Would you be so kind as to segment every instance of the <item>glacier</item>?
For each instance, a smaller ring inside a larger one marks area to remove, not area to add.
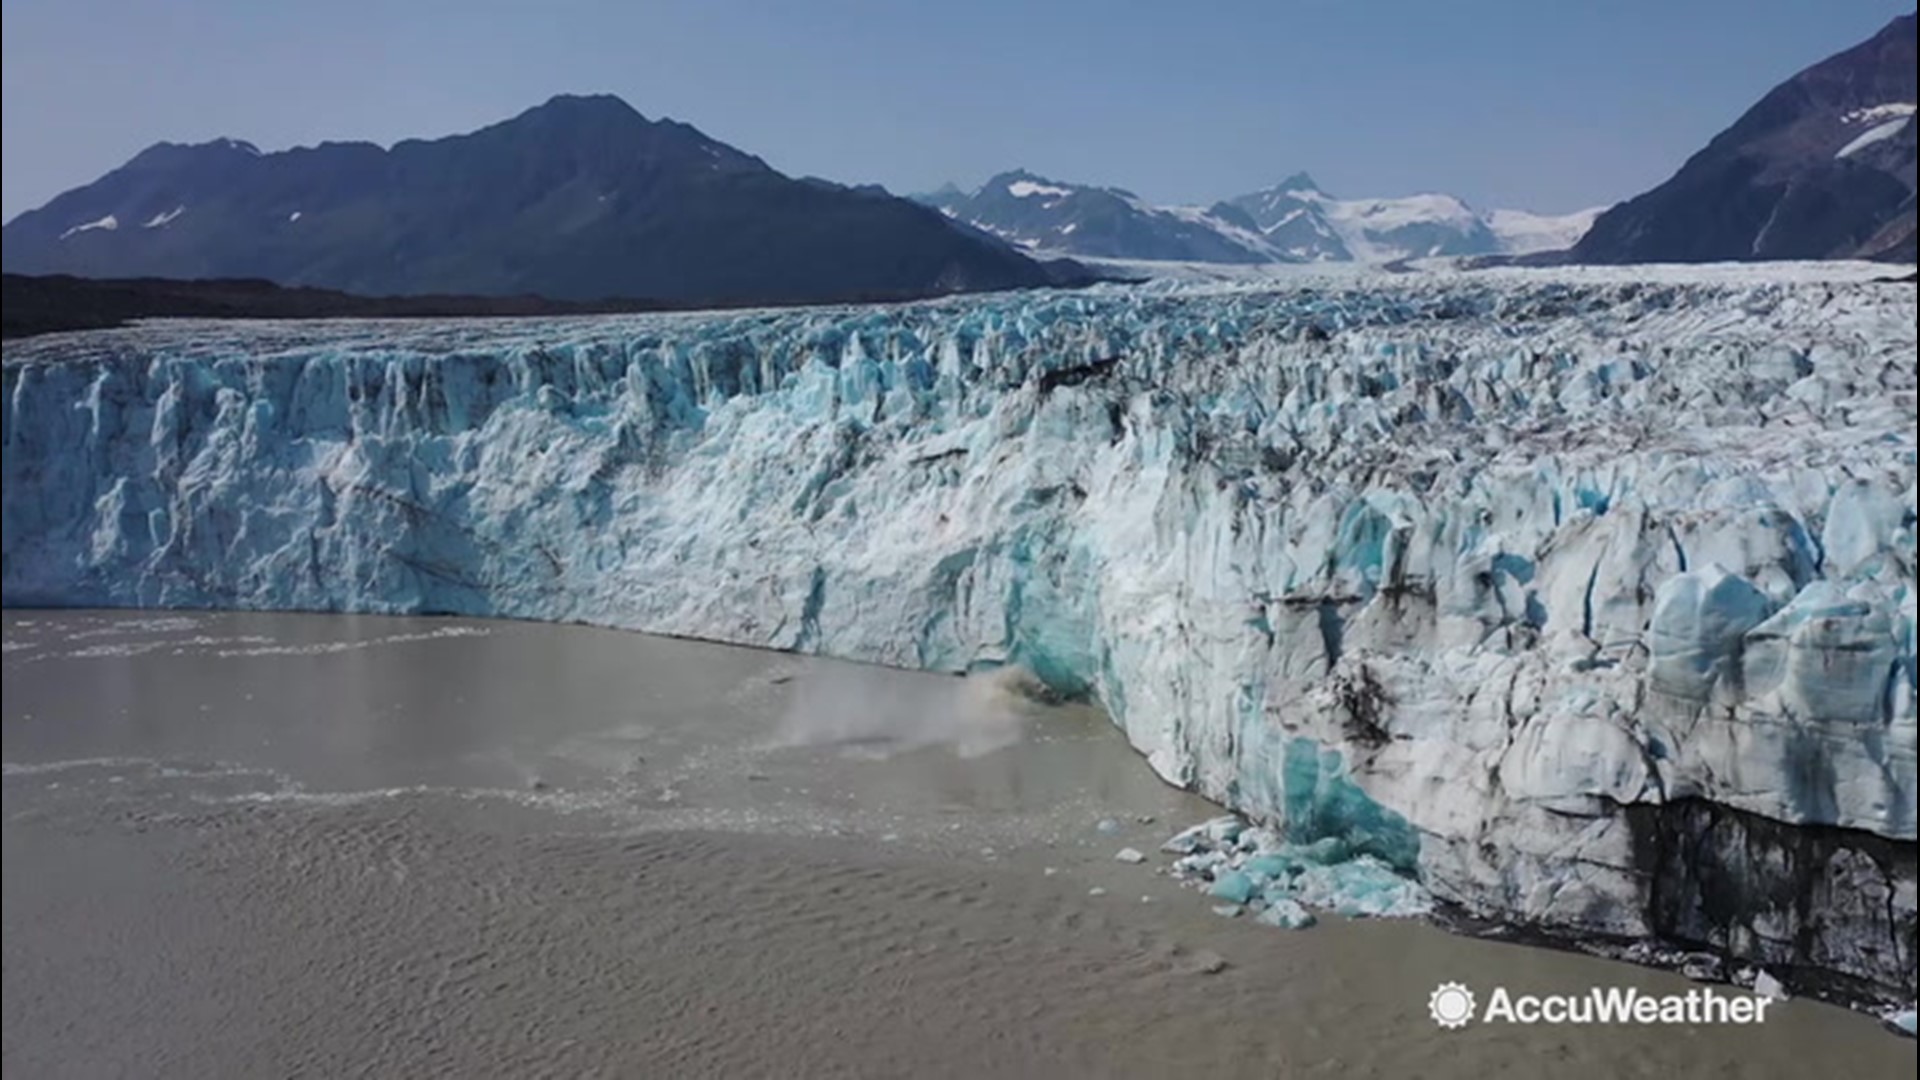
[[[1550,934],[1685,943],[1838,989],[1911,1001],[1915,980],[1915,292],[1839,266],[1353,274],[1004,294],[895,306],[519,321],[239,323],[167,322],[10,342],[4,348],[4,602],[10,606],[223,607],[476,615],[578,621],[942,671],[1022,666],[1054,692],[1097,699],[1157,773],[1308,845],[1324,839],[1409,876],[1453,909]]]

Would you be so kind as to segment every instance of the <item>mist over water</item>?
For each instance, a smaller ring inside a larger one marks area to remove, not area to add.
[[[799,677],[790,702],[778,721],[774,745],[838,747],[845,755],[883,760],[913,750],[945,745],[962,758],[978,758],[1021,742],[1036,704],[1032,694],[1038,682],[1021,668],[1010,667],[966,675],[944,685],[939,678],[902,678],[900,672],[857,665],[833,665]]]

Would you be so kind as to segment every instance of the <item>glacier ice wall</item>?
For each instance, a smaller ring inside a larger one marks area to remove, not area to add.
[[[1017,295],[894,307],[503,323],[163,324],[14,343],[5,347],[4,592],[6,603],[447,612],[583,621],[940,670],[1022,663],[1058,689],[1097,696],[1160,775],[1311,839],[1333,835],[1422,877],[1436,894],[1472,911],[1543,928],[1675,940],[1912,995],[1915,963],[1915,306],[1913,289],[1752,274],[1634,272],[1357,279]]]

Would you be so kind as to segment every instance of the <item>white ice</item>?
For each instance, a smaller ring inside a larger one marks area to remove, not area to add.
[[[1847,158],[1875,144],[1897,136],[1911,123],[1913,119],[1909,116],[1884,122],[1858,135],[1834,154],[1836,159]]]
[[[96,230],[117,230],[119,226],[118,218],[111,213],[100,218],[74,225],[61,233],[59,239],[63,240],[80,233]]]
[[[165,226],[184,212],[185,206],[178,206],[171,210],[155,214],[145,223],[142,227],[151,229]]]

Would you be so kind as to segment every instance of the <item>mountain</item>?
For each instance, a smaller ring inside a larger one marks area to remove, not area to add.
[[[1347,261],[1383,262],[1438,256],[1516,255],[1570,246],[1601,212],[1596,208],[1555,217],[1514,210],[1478,212],[1457,197],[1441,194],[1421,194],[1397,198],[1339,199],[1324,192],[1307,173],[1297,173],[1274,187],[1230,200],[1252,218],[1270,245],[1295,261]]]
[[[1250,217],[1271,245],[1294,261],[1352,261],[1356,256],[1333,225],[1324,207],[1329,201],[1309,174],[1302,172],[1287,178],[1273,188],[1228,200]]]
[[[535,294],[564,301],[634,296],[675,303],[796,302],[886,298],[1084,281],[1089,276],[1076,265],[1049,266],[883,190],[788,178],[754,157],[673,120],[650,120],[614,96],[559,96],[512,119],[465,135],[395,144],[333,143],[270,154],[231,138],[200,145],[157,144],[92,184],[70,191],[4,226],[4,266],[8,272],[96,277],[253,278],[367,294]]]
[[[1598,263],[1669,262],[1847,257],[1915,258],[1915,181],[1916,23],[1913,14],[1896,18],[1871,39],[1809,67],[1778,86],[1685,163],[1670,180],[1604,214],[1571,253],[1575,261]]]
[[[1297,173],[1271,188],[1204,207],[1153,206],[1126,189],[1060,182],[1021,169],[999,174],[969,193],[951,184],[914,198],[970,225],[1029,250],[1098,259],[1226,263],[1383,262],[1432,256],[1515,255],[1571,246],[1600,212],[1597,208],[1559,217],[1500,209],[1483,215],[1453,196],[1425,194],[1399,198],[1343,200],[1324,193],[1307,173]]]
[[[1312,248],[1316,259],[1341,258],[1335,253],[1345,249],[1349,257],[1370,263],[1433,256],[1484,256],[1500,251],[1500,240],[1473,209],[1449,194],[1417,194],[1403,198],[1333,198],[1303,172],[1272,188],[1237,198],[1232,202],[1252,215],[1263,231],[1284,231],[1310,243],[1313,236],[1335,235],[1339,242]]]
[[[1125,189],[1059,182],[1021,169],[998,174],[970,193],[951,185],[914,198],[974,227],[1031,250],[1100,258],[1235,263],[1267,263],[1279,258],[1245,214],[1222,204],[1209,209],[1152,206]]]

